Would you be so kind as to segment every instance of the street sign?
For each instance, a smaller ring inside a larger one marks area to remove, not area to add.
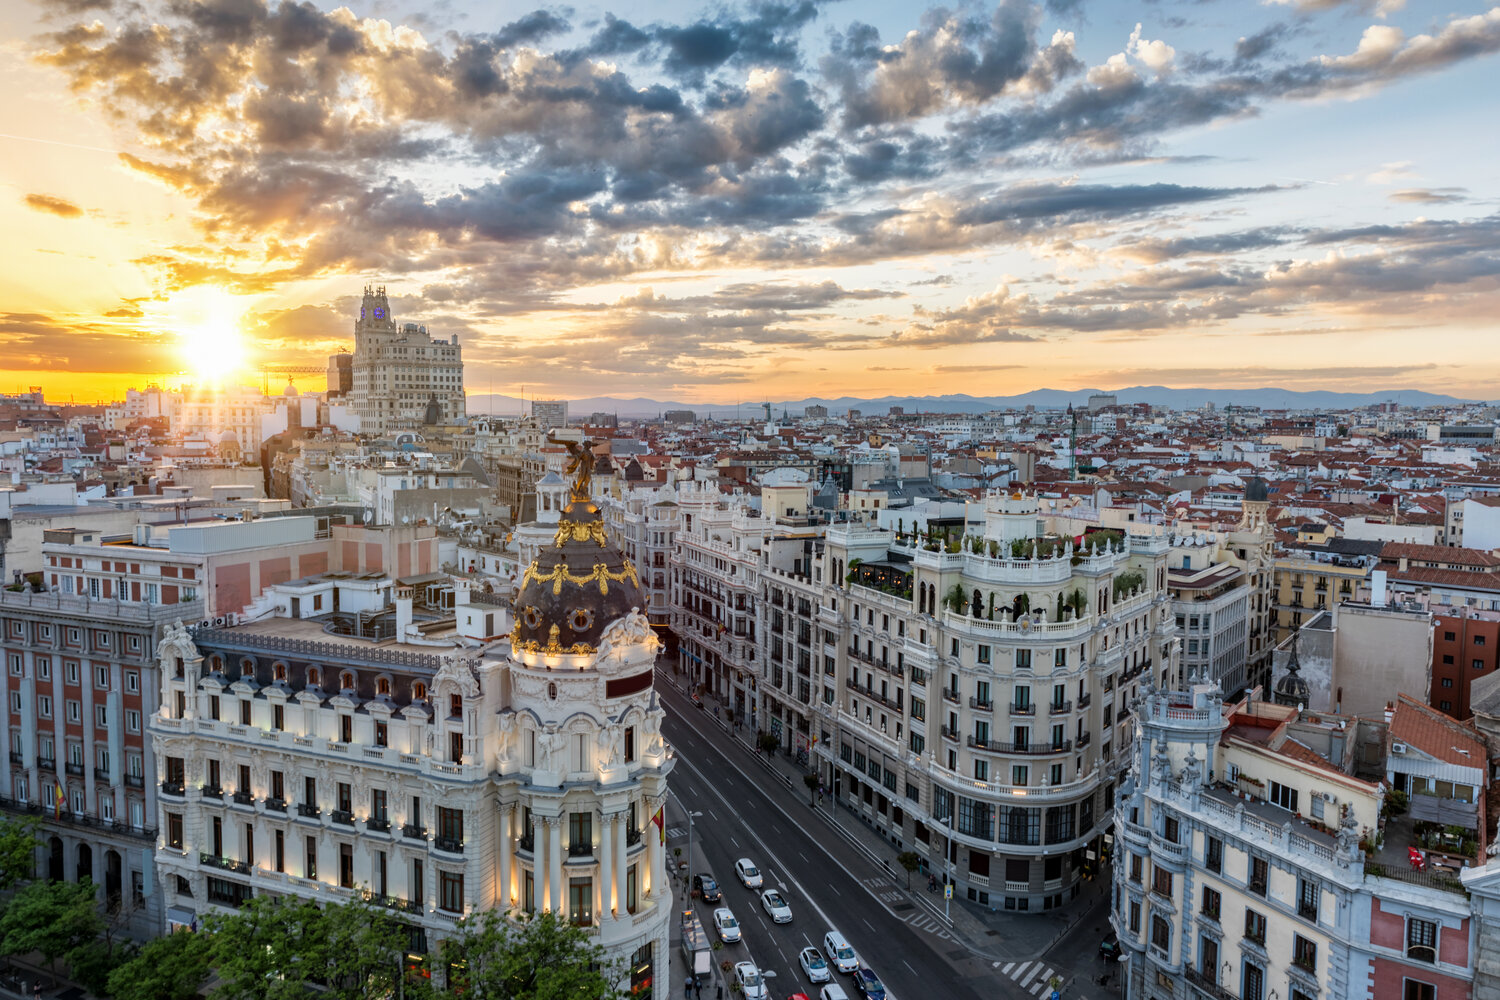
[[[1054,989],[1051,993],[1050,1000],[1060,1000],[1060,992]]]
[[[953,887],[952,883],[947,883],[945,886],[945,899],[951,899],[953,895]]]

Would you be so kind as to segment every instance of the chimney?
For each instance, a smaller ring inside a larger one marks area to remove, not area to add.
[[[396,611],[396,641],[403,644],[406,640],[407,633],[413,622],[413,590],[411,586],[398,584],[396,591],[395,605]]]
[[[1388,701],[1384,712],[1385,723],[1388,727],[1393,720],[1394,712],[1394,704]]]
[[[1371,585],[1372,591],[1371,604],[1375,607],[1384,607],[1387,603],[1387,572],[1383,570],[1374,570],[1371,574]]]
[[[467,605],[471,602],[470,595],[471,582],[466,578],[456,577],[453,579],[454,595],[454,601],[455,607]]]

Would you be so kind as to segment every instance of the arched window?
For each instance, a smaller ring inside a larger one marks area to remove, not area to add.
[[[222,657],[218,654],[213,654],[210,658],[210,673],[223,673],[224,669],[224,662]]]
[[[286,663],[278,662],[273,665],[273,677],[276,682],[285,682],[287,678],[287,668]]]
[[[255,661],[248,657],[241,660],[241,677],[253,677],[255,670]]]
[[[376,690],[377,696],[384,697],[389,697],[391,689],[390,678],[382,676],[376,680]]]
[[[427,688],[424,682],[414,682],[412,689],[412,697],[414,701],[421,702],[426,700],[427,696]]]
[[[321,682],[321,675],[318,667],[309,667],[307,671],[307,684],[312,687],[320,686]]]
[[[340,675],[340,690],[353,690],[356,686],[355,675],[349,671],[343,671]]]

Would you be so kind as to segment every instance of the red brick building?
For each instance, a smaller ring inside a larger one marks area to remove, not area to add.
[[[1500,612],[1471,609],[1448,609],[1462,614],[1435,614],[1430,705],[1460,721],[1470,718],[1470,685],[1475,678],[1487,676],[1500,666]]]

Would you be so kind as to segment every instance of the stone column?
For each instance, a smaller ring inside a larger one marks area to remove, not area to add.
[[[601,830],[597,851],[600,862],[600,876],[598,882],[598,892],[599,902],[597,910],[601,922],[605,919],[614,916],[622,901],[616,902],[614,890],[614,861],[615,847],[613,833],[616,826],[617,817],[612,814],[601,814]]]
[[[648,864],[642,886],[644,893],[653,897],[666,885],[663,870],[663,862],[664,847],[662,841],[662,832],[656,828],[654,817],[657,811],[649,808],[654,805],[660,808],[659,801],[651,800],[647,807],[651,816],[644,834],[648,839]]]
[[[533,862],[532,866],[533,882],[533,907],[536,912],[546,911],[550,895],[548,888],[548,870],[547,853],[548,837],[545,817],[533,816]]]
[[[561,816],[546,817],[548,832],[548,881],[550,909],[555,913],[562,914],[562,902],[564,898],[561,834]]]
[[[614,850],[616,862],[614,872],[614,885],[615,905],[622,913],[626,911],[627,901],[627,875],[628,869],[625,814],[617,815],[614,830]]]
[[[502,910],[510,908],[514,897],[512,886],[512,866],[514,845],[512,831],[516,807],[514,803],[500,803],[499,808],[499,845],[498,874],[499,884],[496,905]]]

